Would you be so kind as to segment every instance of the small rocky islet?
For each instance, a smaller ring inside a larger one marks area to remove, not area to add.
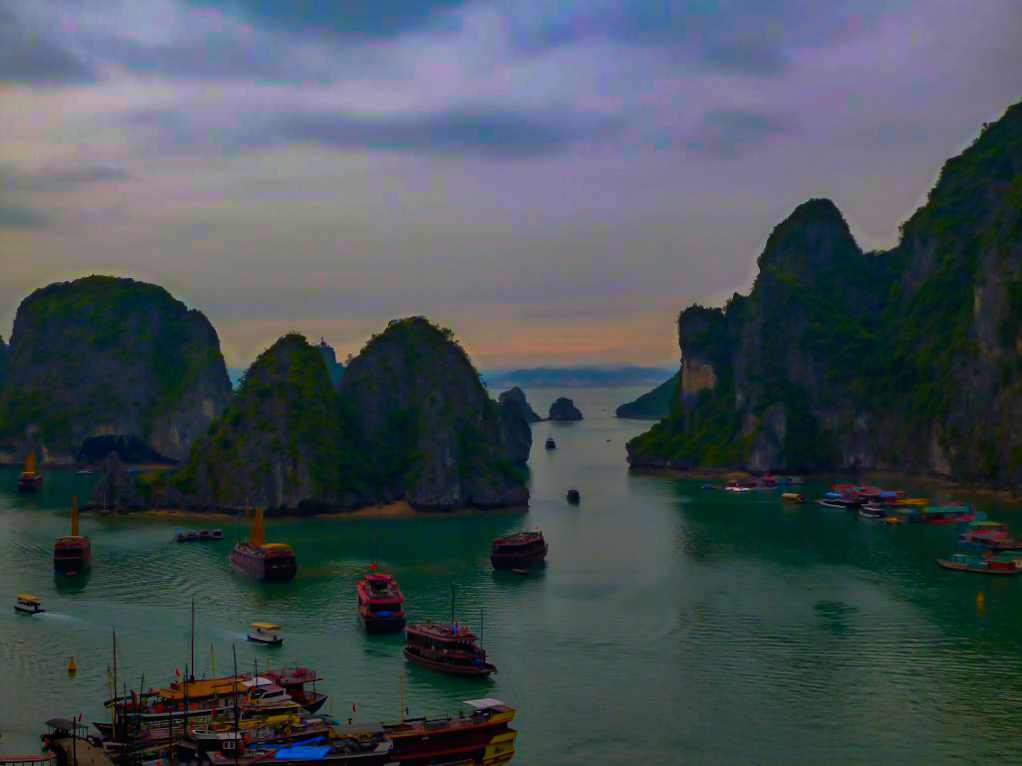
[[[583,413],[576,407],[571,399],[566,397],[559,397],[550,405],[548,420],[555,421],[579,421],[583,419]]]

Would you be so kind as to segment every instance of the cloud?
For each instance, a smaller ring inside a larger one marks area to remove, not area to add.
[[[696,134],[688,143],[688,148],[693,151],[704,152],[723,158],[733,158],[774,137],[790,132],[793,127],[786,121],[768,114],[746,109],[715,109],[704,114]]]
[[[12,190],[34,192],[62,191],[89,184],[108,182],[118,182],[127,180],[131,177],[124,169],[111,165],[78,165],[76,166],[55,166],[33,171],[20,171],[9,169],[5,174],[5,187]]]
[[[134,131],[147,133],[146,145],[157,151],[236,154],[298,144],[311,145],[333,150],[356,150],[434,155],[455,155],[507,159],[524,158],[561,153],[580,141],[606,136],[619,130],[621,123],[616,119],[567,111],[539,114],[480,108],[461,108],[432,112],[371,115],[340,111],[294,110],[221,114],[211,110],[204,113],[187,112],[183,109],[157,108],[133,112],[125,118]]]
[[[382,151],[402,151],[435,154],[465,154],[503,158],[526,157],[560,152],[572,143],[614,130],[613,124],[577,115],[538,116],[495,110],[455,110],[441,113],[379,117],[365,117],[346,114],[308,114],[286,118],[281,124],[281,135],[287,139],[336,148],[360,148]]]
[[[228,9],[255,23],[275,29],[315,36],[329,35],[345,39],[373,40],[394,37],[441,23],[440,16],[445,12],[457,9],[468,4],[469,0],[343,0],[339,2],[319,2],[306,0],[301,2],[281,2],[277,0],[234,0],[226,3],[222,0],[189,0],[195,5]]]
[[[27,23],[9,9],[0,7],[0,83],[10,83],[33,86],[53,86],[87,84],[96,81],[96,73],[75,54],[59,45],[33,25]]]
[[[42,228],[49,224],[49,219],[43,214],[30,208],[19,206],[9,206],[0,202],[0,229],[6,228],[25,229]]]

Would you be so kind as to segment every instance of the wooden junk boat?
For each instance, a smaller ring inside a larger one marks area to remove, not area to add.
[[[245,675],[177,681],[164,688],[154,689],[107,701],[107,707],[113,708],[113,718],[123,727],[134,727],[140,735],[143,731],[149,739],[158,741],[168,739],[171,733],[171,721],[175,737],[183,736],[186,719],[189,726],[208,726],[214,717],[231,714],[236,704],[244,716],[316,713],[327,702],[327,695],[317,692],[315,686],[320,677],[312,670],[301,666],[279,670],[267,670],[254,677]],[[124,730],[114,733],[115,725],[109,721],[94,721],[93,725],[105,738],[126,741],[132,739],[131,732]],[[305,687],[312,683],[312,691]]]
[[[53,563],[55,572],[62,575],[71,576],[82,574],[91,566],[91,542],[89,538],[79,534],[79,511],[77,503],[77,498],[73,498],[71,514],[71,535],[57,538],[54,543],[53,554]]]
[[[406,659],[429,669],[454,675],[473,677],[486,677],[497,671],[496,667],[487,661],[486,652],[477,644],[478,638],[469,629],[456,623],[448,625],[428,623],[410,625],[406,632],[406,645],[403,652]]]
[[[35,452],[31,452],[27,455],[23,470],[19,476],[17,483],[17,488],[19,492],[35,492],[42,487],[43,479],[43,474],[37,470]]]
[[[486,766],[501,766],[511,762],[515,754],[515,741],[517,733],[510,725],[516,714],[515,709],[496,699],[484,698],[463,702],[473,711],[468,715],[439,718],[409,718],[393,724],[383,723],[383,729],[394,744],[393,761],[401,766],[427,766],[431,764],[480,764]]]
[[[357,592],[359,615],[367,631],[377,633],[398,631],[404,628],[406,621],[405,611],[403,606],[404,598],[396,580],[390,575],[377,571],[377,565],[373,563],[367,575],[357,583]]]
[[[249,539],[236,543],[229,557],[232,568],[238,573],[265,581],[288,581],[294,578],[297,570],[296,556],[290,545],[279,543],[266,543],[263,514],[263,509],[259,508],[254,511]]]
[[[494,539],[491,548],[491,563],[494,568],[500,570],[527,569],[531,566],[544,563],[548,550],[548,545],[544,539],[542,531],[523,531]]]

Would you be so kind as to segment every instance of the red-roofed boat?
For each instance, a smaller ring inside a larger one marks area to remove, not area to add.
[[[77,504],[77,497],[72,500],[71,535],[57,538],[54,544],[53,561],[55,573],[73,577],[84,572],[91,566],[91,540],[86,536],[79,535],[79,512]]]
[[[404,598],[396,580],[390,575],[377,571],[374,563],[369,573],[357,583],[357,592],[360,617],[367,631],[377,633],[398,631],[405,627],[406,621],[405,612],[403,606]]]
[[[407,628],[404,656],[410,661],[430,669],[454,675],[474,677],[486,677],[497,671],[496,667],[488,662],[485,650],[478,646],[476,635],[467,628],[456,623],[449,625],[426,623],[411,625]]]

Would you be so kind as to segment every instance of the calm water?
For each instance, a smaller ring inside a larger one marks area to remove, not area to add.
[[[300,558],[299,576],[292,584],[258,585],[230,574],[226,556],[231,542],[179,545],[170,542],[175,522],[85,517],[82,528],[93,538],[95,566],[86,583],[69,588],[56,582],[49,567],[52,539],[67,528],[69,496],[87,491],[91,478],[50,472],[43,494],[29,499],[13,493],[14,471],[0,472],[0,751],[35,750],[44,719],[57,715],[102,716],[112,626],[120,638],[122,678],[163,684],[188,661],[189,603],[194,595],[198,609],[197,670],[209,672],[211,645],[217,672],[227,672],[233,642],[243,666],[301,659],[323,673],[333,715],[396,719],[403,680],[412,714],[454,711],[460,699],[493,695],[519,707],[519,765],[565,764],[772,763],[1018,762],[1022,757],[1022,671],[1022,582],[942,572],[933,559],[951,548],[952,528],[876,526],[847,513],[782,507],[773,493],[735,497],[699,490],[699,483],[627,474],[623,443],[645,424],[613,419],[613,408],[641,390],[528,391],[541,413],[559,393],[573,396],[588,418],[580,424],[536,424],[531,464],[533,500],[530,513],[385,520],[277,522],[269,525],[270,538],[293,543]],[[400,578],[412,617],[443,619],[449,612],[450,583],[456,583],[459,618],[476,627],[485,608],[485,644],[501,671],[491,683],[453,679],[404,665],[399,637],[366,637],[355,620],[354,582],[378,553],[383,564]],[[541,577],[497,576],[488,565],[488,542],[495,534],[541,526],[550,542],[550,563]],[[244,642],[245,626],[255,618],[281,622],[287,638],[281,650],[259,649]],[[39,594],[50,612],[37,618],[17,615],[8,606],[20,590]],[[582,490],[582,505],[574,509],[562,499],[570,485]],[[1015,521],[1011,511],[981,503],[992,517]],[[78,677],[69,680],[64,668],[68,654],[78,660]],[[548,454],[541,445],[550,432],[561,448]]]

